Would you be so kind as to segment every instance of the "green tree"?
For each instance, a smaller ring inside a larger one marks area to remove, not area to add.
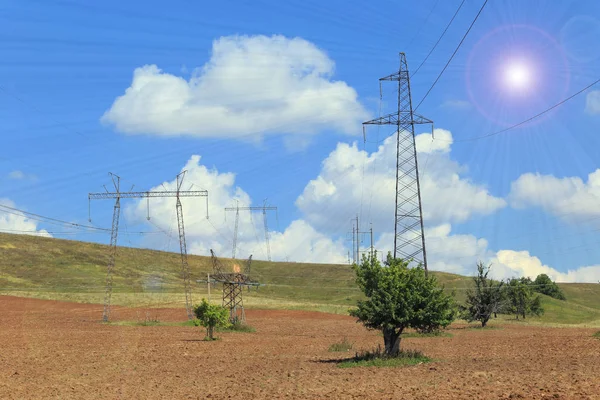
[[[201,304],[194,308],[194,313],[201,325],[207,328],[207,335],[208,339],[213,340],[214,338],[214,328],[227,327],[229,324],[228,317],[229,319],[229,313],[227,309],[219,305],[210,304],[207,300],[203,298]]]
[[[475,285],[474,289],[468,289],[466,293],[466,305],[462,311],[462,315],[468,322],[477,321],[481,322],[482,327],[485,327],[491,316],[499,311],[501,302],[503,297],[502,289],[504,282],[491,280],[488,276],[491,266],[486,266],[481,262],[477,262],[477,274],[473,279]]]
[[[543,314],[544,311],[541,305],[541,299],[540,295],[535,295],[532,286],[531,280],[527,278],[513,278],[509,280],[507,287],[507,294],[508,300],[506,310],[516,316],[516,320],[521,316],[524,320],[527,314],[539,316]]]
[[[368,300],[358,300],[357,308],[350,311],[350,315],[354,316],[369,329],[381,330],[384,336],[385,356],[398,356],[400,349],[400,336],[405,328],[413,328],[422,330],[448,326],[454,319],[453,298],[444,293],[442,288],[438,287],[435,277],[431,276],[427,277],[422,267],[408,268],[408,262],[401,259],[395,259],[388,252],[387,260],[383,266],[379,262],[375,253],[373,257],[363,256],[361,264],[353,266],[356,276],[356,282],[366,296]]]
[[[566,300],[564,294],[557,284],[551,280],[547,274],[539,274],[533,282],[533,290],[535,291],[560,300]]]

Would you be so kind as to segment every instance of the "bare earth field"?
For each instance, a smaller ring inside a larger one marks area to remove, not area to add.
[[[371,349],[383,340],[376,332],[368,332],[350,317],[313,312],[247,310],[248,323],[257,329],[255,333],[220,333],[222,340],[204,343],[202,328],[183,326],[122,326],[101,324],[102,306],[0,296],[0,398],[5,399],[206,399],[302,398],[307,399],[482,399],[517,398],[600,399],[600,340],[592,337],[595,329],[534,327],[516,324],[507,324],[495,329],[483,330],[457,325],[451,328],[452,337],[403,338],[402,347],[420,349],[435,362],[396,368],[339,368],[332,360],[349,357],[354,353],[328,353],[329,346],[347,336],[356,349]],[[162,322],[186,320],[183,309],[161,309],[154,312]],[[140,311],[114,307],[113,317],[119,320],[137,320]]]

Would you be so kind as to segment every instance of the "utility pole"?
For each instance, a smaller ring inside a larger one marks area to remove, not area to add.
[[[237,237],[238,233],[239,217],[239,202],[236,198],[236,212],[235,221],[234,232],[233,241],[232,254],[232,258],[235,259],[236,257]]]
[[[113,211],[113,215],[111,231],[109,260],[107,268],[107,273],[105,281],[105,291],[103,315],[103,321],[108,322],[110,311],[109,307],[112,293],[112,285],[113,281],[112,272],[114,268],[116,255],[118,230],[120,211],[120,200],[121,196],[120,189],[120,177],[114,174],[109,173],[115,189],[115,203]],[[90,216],[88,216],[89,221],[91,222]],[[88,212],[90,208],[88,203]]]
[[[352,223],[352,255],[353,263],[359,264],[361,260],[360,252],[361,254],[360,248],[361,236],[370,232],[366,231],[360,231],[359,226],[359,219],[358,214],[356,217],[351,219]],[[350,259],[349,255],[347,259]],[[350,240],[349,238],[345,240]],[[371,241],[372,243],[372,238]]]
[[[233,258],[235,258],[236,252],[237,238],[238,232],[239,210],[250,211],[261,211],[262,209],[263,215],[265,238],[266,243],[267,257],[268,261],[271,261],[269,235],[267,220],[267,211],[277,211],[277,206],[267,206],[265,200],[262,207],[258,206],[252,207],[248,206],[244,207],[239,207],[239,204],[236,204],[236,207],[226,207],[224,212],[231,211],[236,211],[236,216],[234,232],[233,254]]]
[[[266,202],[266,198],[263,203],[263,213],[264,229],[267,254],[268,261],[271,261],[270,249],[269,234],[267,220],[266,207],[267,209]],[[276,211],[276,206],[275,209]]]
[[[357,234],[356,241],[356,254],[357,264],[360,263],[360,235],[359,222],[359,218],[357,214],[356,219],[356,230]]]
[[[373,233],[372,222],[370,225],[370,256],[372,260],[374,254],[373,241]]]
[[[210,285],[211,285],[210,274],[211,273],[207,273],[207,281],[208,297],[208,301],[210,304],[211,300]]]
[[[395,215],[394,258],[399,257],[422,264],[427,275],[427,261],[422,213],[422,206],[414,128],[414,124],[432,124],[432,136],[434,122],[413,112],[409,73],[405,53],[400,52],[400,66],[398,72],[379,79],[381,92],[381,81],[398,81],[398,105],[396,112],[363,123],[363,132],[366,125],[396,125],[396,182]]]
[[[356,253],[356,246],[355,237],[356,233],[355,232],[355,228],[353,224],[352,229],[352,241],[353,251],[352,249],[353,264],[357,264]]]
[[[155,198],[176,197],[176,206],[180,247],[182,276],[184,284],[186,303],[186,310],[189,321],[193,318],[190,273],[187,258],[187,249],[186,245],[182,206],[180,197],[206,197],[206,202],[207,212],[206,217],[208,220],[208,191],[204,190],[192,191],[182,191],[181,188],[186,170],[177,175],[176,182],[176,191],[168,191],[120,192],[119,187],[120,178],[117,175],[110,173],[115,188],[115,192],[95,193],[88,193],[88,200],[89,220],[91,223],[91,200],[98,199],[116,199],[113,214],[113,220],[111,232],[110,253],[109,261],[107,269],[103,315],[103,321],[108,321],[110,317],[110,305],[113,281],[112,274],[115,264],[115,260],[120,208],[120,199],[125,198],[146,198],[149,205],[149,198]]]

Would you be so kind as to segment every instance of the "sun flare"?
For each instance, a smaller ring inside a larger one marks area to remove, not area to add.
[[[507,65],[504,70],[504,80],[505,84],[507,84],[509,88],[518,90],[527,89],[531,85],[532,79],[532,73],[531,69],[527,64],[519,62],[514,62]]]

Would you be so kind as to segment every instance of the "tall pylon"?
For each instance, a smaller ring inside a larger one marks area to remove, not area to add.
[[[393,258],[400,257],[421,264],[427,273],[427,261],[423,223],[420,184],[418,170],[418,160],[415,142],[414,124],[434,124],[431,120],[413,113],[409,72],[405,53],[400,52],[400,66],[398,72],[379,79],[381,88],[381,81],[398,81],[398,103],[396,112],[363,123],[363,131],[366,125],[396,125],[396,145],[397,149],[396,170],[395,224],[394,247]]]
[[[236,258],[237,240],[238,235],[239,215],[239,210],[256,211],[262,211],[263,215],[264,229],[266,246],[267,260],[271,262],[270,246],[268,225],[267,220],[267,215],[266,211],[277,211],[277,206],[267,206],[266,198],[262,206],[256,206],[254,207],[250,206],[246,206],[240,207],[238,201],[236,200],[236,207],[224,207],[225,212],[230,211],[236,211],[236,215],[234,231],[234,235],[232,252],[234,260]]]
[[[176,178],[177,185],[175,191],[148,191],[142,192],[138,191],[120,192],[120,177],[114,174],[110,173],[111,178],[116,191],[112,192],[88,193],[88,202],[89,220],[91,223],[91,208],[90,204],[92,199],[115,199],[112,224],[110,244],[110,253],[106,278],[103,317],[103,321],[107,322],[110,318],[110,309],[113,281],[113,272],[115,265],[115,259],[117,248],[117,242],[120,208],[121,199],[128,198],[141,199],[146,198],[149,208],[149,198],[155,198],[176,197],[176,206],[180,247],[182,277],[184,281],[184,285],[186,304],[186,310],[189,321],[194,318],[193,311],[191,277],[187,256],[187,250],[183,217],[183,211],[180,197],[205,197],[207,211],[206,218],[208,219],[208,190],[182,191],[181,188],[184,176],[187,171],[182,171]],[[148,210],[148,219],[150,218]]]

